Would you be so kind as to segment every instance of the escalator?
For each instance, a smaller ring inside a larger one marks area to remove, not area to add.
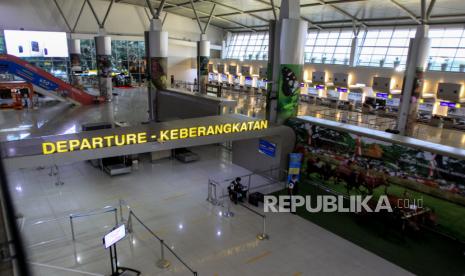
[[[36,93],[51,97],[61,101],[70,101],[78,105],[88,105],[102,101],[100,97],[94,96],[67,83],[47,72],[15,56],[4,54],[0,56],[0,73],[9,73],[17,76],[32,84]]]

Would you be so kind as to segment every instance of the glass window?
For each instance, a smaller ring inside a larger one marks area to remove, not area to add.
[[[431,47],[429,53],[428,70],[457,71],[459,71],[460,65],[465,64],[464,58],[465,50],[465,35],[464,28],[450,27],[436,27],[430,29],[428,35],[431,39]]]
[[[398,66],[399,69],[405,69],[406,61],[410,38],[414,37],[416,29],[415,28],[401,27],[390,27],[392,28],[372,29],[368,30],[360,45],[361,49],[359,58],[358,59],[358,64],[364,66],[389,67],[394,67]]]
[[[336,29],[334,30],[329,30],[311,31],[308,33],[305,50],[305,62],[310,63],[325,63],[344,64],[348,64],[350,56],[350,51],[353,35],[352,30],[344,29]]]
[[[266,59],[268,48],[268,42],[269,36],[267,32],[249,33],[244,32],[242,33],[234,33],[226,50],[226,58],[235,59]]]

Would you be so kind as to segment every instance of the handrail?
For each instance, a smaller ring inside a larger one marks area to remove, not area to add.
[[[162,239],[152,231],[149,227],[145,225],[139,217],[135,214],[133,210],[130,210],[129,213],[128,224],[131,224],[128,228],[132,231],[132,222],[131,217],[134,217],[148,232],[160,242],[161,248],[161,257],[157,264],[161,268],[166,268],[170,266],[170,263],[164,257],[164,248],[168,249],[191,273],[195,276],[199,274],[195,271],[180,258],[170,247],[166,245],[163,239]]]

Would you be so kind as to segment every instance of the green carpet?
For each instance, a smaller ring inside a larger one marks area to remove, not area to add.
[[[465,275],[465,248],[463,244],[429,231],[421,231],[421,235],[402,235],[398,229],[387,229],[385,224],[378,221],[359,220],[355,214],[347,213],[308,213],[303,206],[296,211],[298,215],[338,235],[379,256],[392,262],[417,275]],[[327,192],[309,183],[304,183],[300,185],[300,195],[312,195],[327,194]],[[286,194],[285,190],[277,193]]]

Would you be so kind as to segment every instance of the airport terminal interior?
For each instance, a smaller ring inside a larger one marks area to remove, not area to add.
[[[0,11],[0,275],[69,276],[137,275],[274,276],[334,275],[465,275],[465,0],[1,0]]]

